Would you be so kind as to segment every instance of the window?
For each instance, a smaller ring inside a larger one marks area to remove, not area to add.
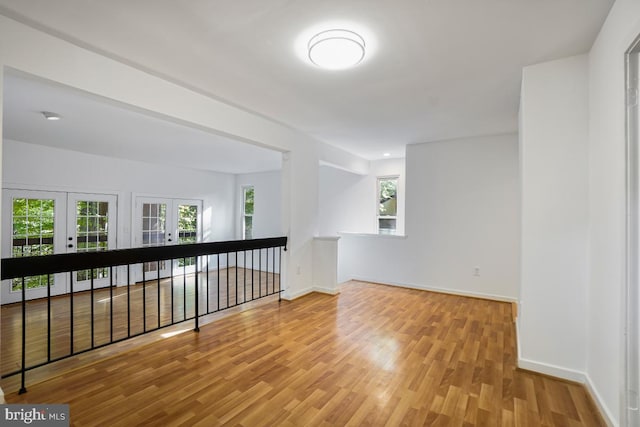
[[[254,202],[254,186],[247,186],[243,188],[242,218],[243,229],[242,227],[242,239],[253,239],[253,224]]]
[[[198,235],[198,205],[192,205],[180,204],[177,206],[178,210],[177,220],[178,218],[178,244],[196,243]],[[182,267],[194,265],[196,260],[194,256],[189,258],[182,258],[178,259],[178,267]]]
[[[397,214],[397,199],[398,177],[380,177],[377,182],[378,210],[377,214],[378,226],[378,234],[396,234]]]
[[[142,210],[142,247],[159,246],[164,245],[167,237],[167,204],[163,203],[144,203]],[[154,262],[144,262],[144,273],[158,270],[158,263]],[[164,260],[160,264],[161,269],[166,268],[166,264]]]
[[[108,250],[108,215],[109,201],[77,200],[76,203],[76,252],[91,252]],[[82,270],[76,272],[76,280],[79,281],[108,278],[110,268],[104,267],[92,270]]]
[[[21,198],[13,198],[12,247],[12,257],[18,257],[44,255],[54,254],[54,212],[55,200],[51,199]],[[47,275],[25,277],[25,286],[29,289],[47,286],[48,280]],[[15,278],[12,282],[12,291],[18,291],[22,289],[22,278]]]

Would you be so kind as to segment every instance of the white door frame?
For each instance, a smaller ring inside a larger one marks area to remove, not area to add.
[[[55,199],[54,240],[54,254],[76,252],[75,200],[109,201],[109,248],[114,250],[117,246],[117,222],[118,210],[117,205],[118,195],[111,193],[90,193],[14,188],[2,188],[3,201],[2,230],[3,236],[11,236],[13,224],[13,201],[14,197],[38,198],[42,199],[46,198]],[[52,276],[54,284],[51,288],[51,295],[58,295],[68,293],[70,289],[68,273],[60,273]],[[1,300],[3,304],[17,302],[22,299],[21,292],[12,292],[10,281],[2,281],[2,291]],[[46,298],[47,294],[46,287],[37,289],[26,290],[27,299]],[[2,258],[11,257],[12,238],[4,238],[2,244]],[[90,281],[77,282],[74,280],[74,292],[90,289]],[[110,281],[94,281],[94,288],[110,285]],[[115,277],[117,269],[114,269]],[[73,245],[70,249],[69,244]]]
[[[203,201],[196,199],[173,199],[173,204],[172,208],[174,221],[173,228],[173,234],[175,237],[173,244],[179,244],[179,233],[178,226],[179,214],[178,210],[180,205],[184,205],[197,206],[197,229],[196,242],[201,242],[203,233],[202,228],[202,217]],[[174,262],[173,269],[173,274],[181,274],[185,271]],[[190,266],[186,268],[186,273],[193,273],[195,270],[195,266]],[[198,271],[201,271],[202,262],[202,258],[199,261]]]
[[[203,201],[199,199],[181,199],[162,196],[155,196],[139,195],[133,194],[132,222],[133,226],[132,241],[132,247],[143,247],[142,234],[143,219],[142,210],[144,203],[162,204],[166,204],[165,245],[174,245],[178,243],[178,205],[194,205],[198,206],[198,241],[202,241],[202,217]],[[160,272],[160,277],[168,277],[174,274],[178,274],[184,272],[180,267],[179,271],[172,261],[166,263]],[[135,281],[142,281],[142,266],[135,269],[134,278]],[[158,278],[157,274],[153,272],[145,273],[145,280],[153,280]],[[187,268],[187,272],[193,272],[195,267]]]
[[[170,225],[173,221],[172,199],[163,197],[135,196],[132,210],[134,227],[132,235],[133,247],[145,247],[143,240],[143,208],[144,204],[152,204],[165,205],[165,222],[163,242],[160,246],[169,245],[174,243],[174,231],[170,229]],[[160,266],[160,271],[151,271],[147,272],[143,275],[143,264],[135,268],[134,277],[134,281],[138,282],[143,280],[143,276],[145,280],[152,280],[158,278],[158,274],[162,277],[167,277],[171,275],[172,268],[169,262],[164,261]]]
[[[624,389],[623,396],[622,421],[621,426],[640,426],[640,414],[639,410],[640,400],[640,250],[640,113],[639,100],[640,52],[640,36],[631,46],[626,53],[625,57],[626,65],[626,110],[626,271],[624,285],[623,304],[624,320]]]
[[[66,219],[67,223],[65,239],[66,249],[67,253],[76,253],[78,246],[76,224],[77,219],[76,204],[77,201],[89,201],[108,202],[108,250],[117,249],[117,227],[118,199],[116,195],[110,194],[82,193],[71,192],[67,194],[67,208]],[[114,286],[117,282],[117,268],[113,268],[113,283],[110,278],[98,279],[94,279],[93,288],[109,287],[112,282]],[[91,287],[91,280],[77,281],[77,272],[76,272],[73,285],[75,291],[89,290]]]
[[[66,221],[66,192],[23,190],[3,189],[2,199],[3,212],[2,231],[3,239],[1,251],[3,258],[8,258],[12,256],[12,239],[13,217],[13,198],[48,199],[54,199],[54,253],[65,253]],[[2,289],[1,300],[3,304],[18,302],[22,300],[22,291],[12,291],[11,280],[5,280],[1,282]],[[54,283],[50,287],[51,295],[58,295],[68,292],[65,273],[52,275],[51,279]],[[37,289],[26,289],[26,299],[47,298],[47,290],[45,286]]]

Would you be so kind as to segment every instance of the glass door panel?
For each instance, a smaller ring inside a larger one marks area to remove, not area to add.
[[[137,197],[135,202],[137,215],[135,223],[136,227],[134,246],[144,247],[193,243],[200,241],[202,201],[196,200],[166,199],[143,197]],[[178,259],[174,262],[166,261],[145,263],[138,273],[136,280],[141,282],[144,271],[144,278],[148,280],[157,278],[159,273],[161,277],[170,277],[173,268],[177,274],[195,271],[195,258]]]
[[[70,193],[68,197],[68,223],[67,252],[91,252],[102,251],[116,248],[116,218],[117,200],[116,196],[91,194]],[[74,290],[90,289],[92,276],[94,288],[109,286],[111,282],[109,275],[110,269],[105,267],[91,270],[82,270],[74,273]]]
[[[164,203],[143,203],[142,207],[143,211],[142,218],[143,223],[142,230],[142,246],[145,247],[165,245],[167,238],[167,205]],[[159,267],[161,270],[166,269],[166,260],[159,263],[153,262],[144,263],[144,269],[145,273],[152,272],[156,272]]]
[[[177,216],[178,220],[177,226],[178,244],[182,244],[195,243],[199,241],[199,237],[198,233],[199,227],[199,206],[191,204],[182,204],[178,203],[176,206],[177,210]],[[195,257],[178,259],[178,268],[187,267],[195,265]]]
[[[8,239],[4,239],[2,250],[2,257],[24,257],[53,254],[63,250],[64,223],[62,220],[65,206],[64,193],[14,190],[3,190],[3,217],[10,220],[3,221],[3,232],[5,236],[12,236]],[[24,278],[24,285],[27,299],[47,297],[47,286],[50,286],[51,295],[65,293],[65,283],[63,275],[43,275]],[[11,280],[3,281],[1,295],[2,303],[16,302],[21,300],[22,294],[23,278],[17,278]]]
[[[171,200],[141,197],[136,197],[136,228],[134,242],[134,246],[143,247],[163,246],[172,242],[172,230],[169,226],[172,221]],[[167,277],[171,274],[170,261],[161,261],[159,262],[150,262],[144,263],[142,267],[138,272],[136,280],[141,282],[143,272],[146,280],[154,279],[160,277]]]

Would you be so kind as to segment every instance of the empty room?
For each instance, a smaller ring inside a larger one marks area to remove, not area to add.
[[[524,0],[290,1],[274,0],[165,2],[0,0],[1,193],[0,218],[0,400],[2,425],[316,426],[640,426],[640,111],[640,0]]]

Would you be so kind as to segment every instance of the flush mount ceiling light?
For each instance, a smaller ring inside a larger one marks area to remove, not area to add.
[[[45,111],[41,111],[42,115],[48,120],[54,121],[56,120],[60,120],[61,118],[62,117],[58,114],[51,112]]]
[[[355,66],[361,62],[365,55],[365,42],[362,36],[352,31],[343,29],[330,29],[315,34],[309,41],[307,47],[309,60],[314,64],[322,68],[333,70],[337,70],[349,68]]]

